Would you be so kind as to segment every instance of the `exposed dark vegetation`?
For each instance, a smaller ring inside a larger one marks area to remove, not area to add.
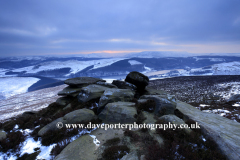
[[[40,152],[41,151],[36,151],[38,152],[35,152],[31,154],[26,153],[20,157],[16,159],[19,160],[36,160],[36,158]]]
[[[173,160],[179,160],[183,159],[188,160],[224,160],[227,158],[222,155],[216,144],[212,139],[207,137],[203,137],[200,129],[195,129],[188,135],[183,129],[179,129],[175,130],[169,129],[165,130],[161,129],[156,129],[157,134],[164,139],[162,146],[149,134],[148,129],[142,129],[138,131],[125,130],[124,135],[130,137],[131,144],[138,148],[138,156],[145,155],[146,160],[158,160],[162,159]],[[192,124],[196,124],[196,122],[192,120],[187,120],[186,122],[189,126]],[[168,124],[162,120],[158,120],[155,124]]]
[[[105,142],[105,145],[115,145],[119,143],[120,142],[120,138],[119,137],[115,137],[117,138],[110,139]]]
[[[59,153],[60,155],[60,153],[71,141],[68,139],[66,139],[62,141],[57,143],[53,148],[51,151],[50,156],[51,154],[52,158],[53,160]]]
[[[121,158],[125,155],[129,153],[130,149],[125,145],[121,145],[119,146],[113,146],[107,148],[107,150],[106,148],[102,154],[103,160],[117,160]]]
[[[0,151],[2,152],[6,152],[11,149],[13,152],[18,150],[18,148],[21,142],[24,142],[25,138],[25,137],[22,132],[18,131],[11,131],[13,132],[9,132],[7,135],[7,138],[5,139],[0,140]]]
[[[222,109],[230,111],[231,112],[223,116],[225,117],[240,122],[239,116],[240,114],[240,107],[235,107],[231,104],[226,102],[228,101],[223,97],[228,97],[234,94],[234,92],[240,92],[240,88],[230,84],[228,85],[219,85],[221,84],[232,83],[236,83],[240,84],[240,75],[219,75],[217,76],[196,76],[176,77],[156,80],[150,81],[148,86],[159,90],[163,90],[175,96],[179,100],[190,104],[196,107],[201,110],[205,110]],[[200,104],[205,104],[210,105],[205,107],[200,107]],[[223,113],[220,111],[215,114]]]
[[[57,143],[69,137],[71,137],[78,134],[78,129],[67,130],[65,127],[59,130],[54,131],[50,131],[43,136],[41,138],[42,145],[47,146],[48,146],[54,143]]]
[[[136,106],[138,110],[145,111],[152,113],[155,109],[156,104],[154,100],[149,100],[151,99],[147,100],[147,101],[142,103],[138,103]]]

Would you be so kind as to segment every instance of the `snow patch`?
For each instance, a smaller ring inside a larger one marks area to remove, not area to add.
[[[131,64],[129,65],[138,65],[142,64],[142,63],[135,60],[130,60],[127,62]]]

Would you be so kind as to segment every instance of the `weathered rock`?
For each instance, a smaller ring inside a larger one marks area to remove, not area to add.
[[[149,112],[151,113],[154,112],[156,105],[154,100],[146,99],[139,99],[137,102],[137,106],[136,104],[137,109]]]
[[[158,90],[148,87],[146,87],[145,90],[146,91],[142,94],[147,95],[167,95],[167,92],[166,92],[162,90]]]
[[[70,105],[69,103],[67,106],[62,109],[65,110],[73,108],[72,107],[71,103]]]
[[[155,124],[156,120],[157,121],[154,117],[154,114],[144,111],[142,112],[144,117],[146,118],[143,122],[143,123],[148,124]]]
[[[38,132],[38,135],[41,136],[45,135],[46,133],[50,131],[55,131],[59,129],[56,126],[58,122],[61,122],[65,127],[65,124],[72,124],[77,123],[75,124],[87,123],[91,121],[92,120],[97,119],[97,117],[92,110],[86,109],[78,109],[80,110],[76,110],[67,114],[63,117],[57,119],[45,126]]]
[[[137,152],[135,150],[134,152],[130,152],[130,153],[122,157],[120,160],[138,160]]]
[[[1,130],[0,131],[0,140],[6,139],[7,135],[6,132],[5,132]]]
[[[102,111],[98,116],[103,122],[104,123],[116,124],[119,123],[124,124],[122,123],[128,124],[136,122],[136,120],[134,117],[135,114],[137,114],[136,108],[134,107],[135,105],[135,103],[127,102],[116,102],[114,103],[108,103]]]
[[[176,109],[176,103],[165,98],[163,98],[157,95],[143,95],[145,96],[141,96],[140,99],[151,99],[155,101],[156,105],[154,112],[155,115],[160,116],[170,114],[174,114],[174,110]]]
[[[210,137],[215,141],[222,153],[226,155],[228,159],[235,160],[239,160],[240,156],[240,123],[234,121],[220,116],[216,114],[209,113],[203,112],[188,104],[183,102],[178,101],[177,104],[177,108],[184,116],[185,114],[184,119],[191,119],[199,123],[200,125],[201,130],[204,132],[205,136],[209,136]]]
[[[228,101],[229,102],[240,102],[240,94],[236,94],[232,96],[231,96]]]
[[[183,120],[178,117],[174,115],[165,115],[159,118],[159,119],[164,121],[165,122],[169,123],[167,122],[169,122],[173,124],[176,124],[178,128],[179,127],[181,126],[179,125],[185,125],[186,124]],[[188,134],[190,134],[192,130],[189,128],[184,128],[184,131]]]
[[[123,137],[123,133],[124,133],[122,129],[116,130],[118,129],[106,129],[108,130],[102,129],[98,129],[90,133],[94,138],[96,135],[96,138],[100,143],[96,145],[93,141],[94,139],[89,135],[84,135],[80,137],[65,147],[62,151],[55,159],[56,160],[96,160],[100,158],[101,156],[102,150],[104,150],[103,145],[107,140],[112,139],[118,137],[121,139]]]
[[[94,85],[90,85],[86,87],[83,87],[81,91],[78,96],[78,101],[81,102],[85,102],[89,101],[93,99],[100,98],[106,89],[110,89],[108,87],[100,86],[102,85],[98,85],[92,84]]]
[[[144,90],[146,86],[147,86],[149,82],[149,78],[143,74],[135,71],[131,72],[126,76],[126,77],[125,81],[135,85],[136,86],[138,90]]]
[[[106,82],[107,81],[98,78],[88,77],[75,77],[77,78],[73,78],[65,80],[64,83],[70,86],[77,87],[84,87],[90,84],[93,84],[100,81],[102,82]]]
[[[118,88],[116,85],[104,82],[102,82],[100,81],[95,84],[99,85],[110,88]]]
[[[73,99],[72,97],[61,97],[57,99],[56,102],[58,105],[65,106],[70,103]]]
[[[134,98],[134,94],[131,90],[127,89],[109,89],[105,90],[105,91],[101,97],[99,101],[99,105],[98,112],[99,114],[103,109],[106,104],[109,103],[120,101],[126,102],[130,101]]]
[[[88,122],[92,120],[97,118],[93,111],[88,109],[84,109],[86,108],[82,109],[76,110],[67,114],[63,117],[64,122],[69,123],[73,123]]]
[[[117,80],[113,80],[112,84],[115,85],[120,89],[129,89],[134,91],[138,88],[136,86],[130,83],[123,81]]]
[[[69,86],[65,88],[61,91],[57,93],[59,94],[57,95],[62,96],[69,96],[76,97],[81,90],[81,88],[73,87]]]

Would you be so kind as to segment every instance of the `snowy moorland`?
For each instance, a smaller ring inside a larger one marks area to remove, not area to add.
[[[70,78],[82,76],[99,77],[121,76],[120,75],[126,76],[129,72],[134,71],[145,73],[167,70],[170,72],[167,73],[151,74],[151,76],[160,77],[187,76],[192,75],[213,75],[228,74],[232,75],[239,74],[239,65],[240,57],[228,56],[205,56],[183,57],[174,57],[175,54],[170,53],[166,55],[165,53],[151,52],[142,52],[144,53],[133,54],[129,56],[116,58],[106,58],[96,57],[92,58],[82,57],[33,57],[8,58],[0,59],[0,77],[15,76],[39,76],[59,78]]]
[[[1,77],[0,80],[0,100],[8,98],[17,94],[25,93],[27,92],[29,87],[40,80],[41,79],[30,77]]]
[[[227,103],[228,99],[232,96],[240,93],[240,76],[238,75],[227,76],[221,75],[223,76],[195,76],[177,77],[155,80],[150,82],[149,86],[157,89],[166,91],[171,94],[175,95],[178,100],[188,103],[205,112],[214,113],[226,117],[235,121],[240,122],[240,103],[235,103],[231,104]]]
[[[62,85],[60,86],[49,88],[43,89],[31,92],[20,94],[10,97],[5,100],[0,101],[0,120],[1,122],[6,120],[12,117],[14,117],[21,114],[26,111],[37,111],[43,108],[46,108],[49,104],[54,102],[59,96],[56,94],[60,91],[65,87],[66,87],[66,85]]]

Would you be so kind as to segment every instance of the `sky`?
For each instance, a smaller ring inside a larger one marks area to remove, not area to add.
[[[112,55],[116,55],[146,51],[167,51],[186,52],[194,54],[211,53],[216,53],[220,55],[223,53],[240,53],[240,0],[129,0],[28,0],[20,0],[16,1],[0,0],[0,56],[19,56],[60,55],[72,55],[96,53],[107,53]]]

